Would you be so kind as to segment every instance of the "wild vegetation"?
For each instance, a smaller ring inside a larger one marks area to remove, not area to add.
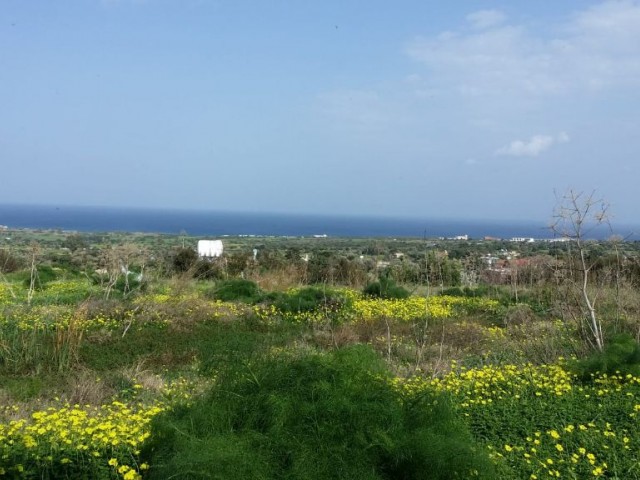
[[[640,478],[638,419],[640,412],[640,244],[618,240],[600,241],[523,243],[490,240],[378,239],[226,238],[224,256],[211,260],[197,258],[194,237],[139,234],[92,234],[6,230],[0,248],[0,478],[292,478],[418,478]],[[602,336],[594,336],[594,317]]]

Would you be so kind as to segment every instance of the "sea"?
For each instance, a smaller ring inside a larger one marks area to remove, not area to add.
[[[546,222],[521,220],[505,221],[455,220],[381,216],[310,215],[297,214],[209,211],[70,206],[0,205],[0,228],[54,230],[85,232],[134,232],[176,234],[187,234],[193,236],[293,236],[298,237],[321,236],[335,237],[448,238],[467,235],[469,239],[481,239],[487,237],[510,239],[515,237],[541,239],[554,238]],[[624,237],[639,239],[631,227],[625,227],[618,233]],[[595,236],[603,238],[611,234],[607,231]]]

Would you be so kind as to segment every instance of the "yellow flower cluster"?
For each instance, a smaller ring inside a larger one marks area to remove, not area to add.
[[[367,321],[379,318],[390,318],[407,321],[427,316],[435,318],[447,318],[466,311],[484,310],[489,311],[497,307],[497,301],[481,298],[472,298],[444,296],[418,297],[414,296],[406,299],[385,299],[359,298],[354,301],[353,307],[356,318]]]
[[[453,371],[437,383],[437,387],[458,395],[464,392],[468,397],[469,403],[498,400],[505,398],[517,398],[522,391],[532,389],[535,396],[551,394],[557,396],[562,396],[573,389],[574,375],[560,365],[549,365],[535,366],[530,364],[518,365],[486,366],[475,369],[461,369]]]
[[[0,327],[11,327],[23,332],[46,331],[52,331],[71,327],[80,329],[84,331],[100,329],[115,329],[121,327],[123,322],[128,322],[134,315],[132,311],[113,312],[106,314],[98,312],[88,318],[71,306],[52,305],[28,307],[23,305],[15,307],[0,318]]]
[[[248,314],[251,310],[249,306],[242,304],[217,300],[212,302],[208,302],[208,306],[211,310],[211,318],[213,319],[230,318],[242,316]]]
[[[253,314],[267,323],[280,319],[297,323],[304,322],[317,323],[336,316],[343,320],[368,321],[384,318],[408,321],[427,316],[434,318],[449,318],[462,313],[482,311],[490,312],[497,308],[499,302],[483,298],[469,298],[446,296],[440,296],[422,297],[414,296],[404,299],[385,299],[364,297],[359,292],[349,289],[334,289],[333,293],[343,298],[343,305],[336,311],[326,311],[321,308],[312,311],[290,312],[283,312],[273,305],[259,305],[252,307]],[[298,289],[289,289],[288,294],[295,294]]]
[[[451,372],[440,378],[427,378],[393,379],[393,385],[404,395],[410,397],[429,389],[448,393],[463,416],[483,439],[487,433],[487,425],[501,424],[502,428],[494,427],[489,436],[494,443],[489,445],[492,457],[498,466],[507,466],[505,477],[517,472],[516,478],[594,478],[610,476],[614,478],[638,478],[625,474],[638,467],[637,454],[640,444],[637,434],[637,420],[640,410],[637,398],[640,393],[640,378],[627,374],[598,374],[588,383],[582,383],[562,365],[512,365],[490,366],[468,369],[457,367],[454,362]],[[544,424],[554,424],[557,418],[569,422],[555,428],[535,430],[536,419]],[[526,423],[535,427],[521,437],[518,433]],[[587,408],[592,413],[581,415]]]
[[[447,297],[411,297],[407,299],[375,299],[363,298],[355,301],[353,306],[356,318],[362,320],[367,321],[382,318],[391,318],[406,321],[427,316],[438,318],[446,318],[452,316],[453,312],[451,305],[447,300]]]
[[[164,304],[170,302],[174,297],[168,293],[161,293],[151,294],[143,297],[139,297],[134,300],[134,303],[138,304],[151,303],[160,304]]]
[[[14,327],[21,331],[45,330],[68,326],[72,320],[73,316],[73,309],[67,306],[52,305],[29,307],[24,306],[13,308],[0,317],[0,327]]]
[[[516,445],[505,444],[502,449],[493,447],[491,456],[498,462],[523,463],[531,478],[542,478],[547,476],[563,478],[605,477],[610,468],[602,452],[616,452],[614,456],[619,457],[626,455],[634,456],[633,451],[637,451],[638,446],[637,441],[627,429],[622,429],[616,433],[609,422],[595,421],[582,424],[567,424],[560,428],[543,431],[536,431],[525,438],[522,444]]]
[[[7,285],[0,283],[0,306],[8,305],[15,302],[13,296],[18,293],[14,291]]]
[[[171,308],[165,307],[169,301],[157,295],[137,298],[132,307],[120,307],[103,311],[93,312],[89,315],[76,307],[65,305],[42,305],[30,306],[23,304],[12,305],[0,315],[0,339],[5,331],[32,332],[60,331],[71,327],[84,331],[106,330],[111,331],[131,327],[135,330],[149,324],[162,327],[177,319],[194,318],[213,319],[235,318],[247,314],[252,308],[246,305],[229,302],[186,299],[171,297]]]
[[[91,284],[86,281],[70,280],[72,281],[54,281],[46,284],[46,288],[42,293],[50,296],[82,295],[87,295],[96,290]]]
[[[253,307],[252,310],[253,314],[262,321],[268,324],[273,323],[279,319],[294,323],[317,323],[321,322],[327,318],[327,312],[321,310],[294,312],[284,312],[277,309],[272,303],[271,305],[258,305]]]
[[[164,409],[161,405],[147,406],[139,405],[131,406],[115,401],[108,405],[97,407],[74,405],[66,405],[59,408],[51,408],[33,413],[30,419],[15,420],[5,424],[0,424],[0,465],[6,460],[20,458],[24,464],[13,461],[2,466],[0,471],[7,474],[16,473],[30,464],[45,465],[54,461],[66,464],[91,461],[110,465],[119,476],[126,480],[140,479],[140,471],[145,468],[136,461],[140,446],[149,435],[149,423],[153,417]]]
[[[159,394],[151,403],[143,403],[139,400],[147,396],[143,385],[135,383],[126,403],[117,399],[106,405],[101,406],[60,404],[46,409],[29,412],[15,405],[0,407],[0,479],[5,475],[21,478],[20,472],[46,471],[54,465],[64,465],[68,467],[94,465],[99,471],[109,466],[114,476],[127,480],[139,479],[141,473],[149,466],[139,461],[139,449],[150,433],[150,422],[154,416],[173,405],[189,403],[194,396],[201,394],[215,382],[215,377],[205,379],[180,377],[167,381],[158,376]]]
[[[496,400],[511,399],[519,399],[524,390],[533,391],[535,396],[549,395],[562,396],[573,389],[574,376],[560,365],[550,365],[536,366],[529,364],[521,366],[515,365],[489,366],[471,369],[458,368],[454,365],[451,372],[441,378],[427,379],[420,377],[414,377],[406,380],[400,379],[395,380],[396,385],[407,394],[414,394],[426,388],[433,388],[453,394],[460,400],[460,406],[464,408],[477,404],[484,405]]]
[[[90,316],[82,315],[73,307],[55,304],[29,307],[23,303],[13,301],[7,286],[0,284],[0,304],[12,301],[11,311],[0,317],[0,329],[4,326],[14,327],[21,331],[50,330],[69,327],[73,323],[74,328],[85,330],[116,330],[133,325],[136,329],[149,322],[160,326],[166,325],[176,319],[197,318],[213,320],[238,317],[252,314],[267,323],[282,320],[298,323],[303,322],[318,323],[337,316],[342,320],[368,321],[380,318],[389,318],[406,321],[427,316],[435,318],[448,318],[465,311],[490,311],[498,306],[496,301],[482,298],[466,298],[445,296],[415,297],[404,299],[373,299],[363,297],[359,292],[349,289],[333,289],[342,299],[341,306],[335,310],[327,311],[321,308],[312,311],[294,312],[279,311],[274,305],[251,306],[232,302],[212,301],[201,298],[197,293],[186,294],[174,294],[169,291],[140,296],[133,300],[133,307],[111,309],[106,312],[94,312]],[[58,297],[73,293],[87,292],[91,286],[79,281],[49,283],[48,294]],[[290,289],[288,294],[296,294],[298,289]]]
[[[159,322],[170,322],[173,316],[179,315],[180,317],[189,316],[198,316],[204,318],[216,319],[237,317],[246,314],[250,309],[247,305],[232,302],[228,302],[217,300],[214,301],[206,300],[195,294],[173,294],[170,292],[165,292],[148,295],[140,296],[133,301],[137,308],[137,316],[147,318],[154,318]],[[171,308],[165,308],[168,304]]]

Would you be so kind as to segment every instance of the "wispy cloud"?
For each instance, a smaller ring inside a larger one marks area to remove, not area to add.
[[[428,68],[431,83],[465,95],[501,95],[511,92],[533,94],[556,94],[583,89],[591,90],[623,86],[640,87],[640,1],[634,0],[604,2],[570,16],[555,31],[556,35],[548,36],[531,32],[526,25],[506,23],[506,16],[499,11],[487,10],[470,14],[467,19],[475,29],[470,31],[463,23],[459,28],[430,37],[417,37],[407,44],[406,52],[410,57]]]
[[[562,132],[556,136],[546,135],[534,135],[528,140],[514,140],[508,144],[500,148],[496,152],[497,155],[502,155],[520,157],[534,157],[551,148],[555,144],[569,142],[569,136],[564,132]]]

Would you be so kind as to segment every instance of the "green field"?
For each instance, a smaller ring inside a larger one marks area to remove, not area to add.
[[[0,478],[362,478],[381,479],[404,478],[640,478],[640,379],[638,253],[635,243],[589,245],[592,262],[587,293],[597,298],[596,311],[604,333],[605,351],[595,349],[570,248],[551,244],[519,245],[496,241],[459,242],[438,240],[226,238],[224,257],[209,263],[192,254],[196,238],[160,235],[10,231],[0,247]],[[485,261],[494,254],[502,270]]]

